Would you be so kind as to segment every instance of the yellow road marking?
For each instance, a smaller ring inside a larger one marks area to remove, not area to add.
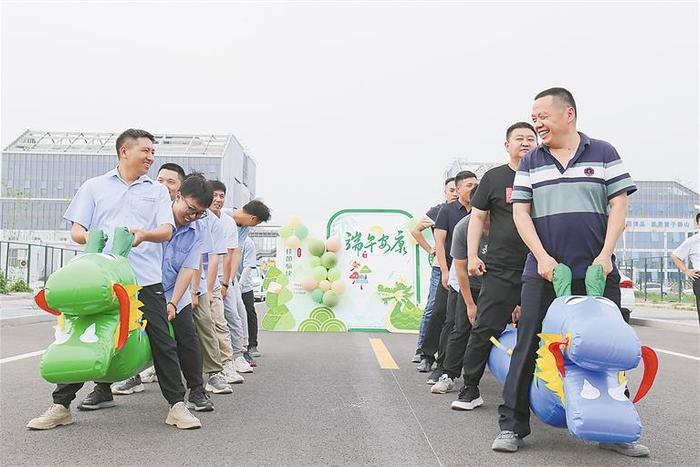
[[[389,351],[381,339],[377,338],[370,338],[369,340],[376,357],[379,364],[382,369],[399,369],[399,368]]]

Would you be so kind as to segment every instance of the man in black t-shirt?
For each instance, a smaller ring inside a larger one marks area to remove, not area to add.
[[[537,139],[535,130],[529,123],[518,122],[507,129],[505,146],[510,158],[509,163],[492,169],[485,173],[472,200],[472,212],[468,232],[468,262],[469,274],[473,276],[483,276],[477,307],[468,310],[468,318],[473,325],[463,363],[464,386],[460,392],[457,400],[452,403],[452,408],[458,410],[471,410],[483,404],[478,387],[485,368],[492,345],[489,338],[499,336],[511,320],[516,321],[519,317],[519,308],[521,288],[521,277],[528,250],[517,231],[513,220],[511,198],[516,171],[523,156],[536,147]],[[490,216],[489,244],[485,263],[477,255],[486,217]]]

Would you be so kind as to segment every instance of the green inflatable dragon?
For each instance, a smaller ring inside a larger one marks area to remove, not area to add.
[[[134,273],[127,260],[127,256],[131,248],[133,236],[126,228],[119,228],[114,231],[112,254],[102,254],[107,238],[101,230],[89,231],[85,254],[75,258],[48,278],[45,288],[37,293],[34,300],[40,308],[58,317],[54,342],[44,352],[41,364],[42,378],[53,383],[74,383],[90,381],[113,382],[127,379],[150,365],[152,359],[149,341],[145,331],[146,324],[139,309],[143,304],[136,298],[139,290]]]

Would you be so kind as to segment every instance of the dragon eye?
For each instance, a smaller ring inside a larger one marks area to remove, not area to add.
[[[612,308],[616,310],[617,312],[618,308],[617,305],[616,305],[610,300],[604,297],[595,297],[595,299]]]
[[[569,298],[564,302],[568,305],[575,305],[584,301],[588,298],[584,296],[573,296]]]

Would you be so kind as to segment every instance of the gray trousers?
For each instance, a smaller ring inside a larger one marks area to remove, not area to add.
[[[241,296],[241,292],[238,283],[232,283],[224,301],[224,316],[229,327],[233,354],[234,359],[242,355],[247,349],[249,343],[248,338],[248,331],[247,312]]]

